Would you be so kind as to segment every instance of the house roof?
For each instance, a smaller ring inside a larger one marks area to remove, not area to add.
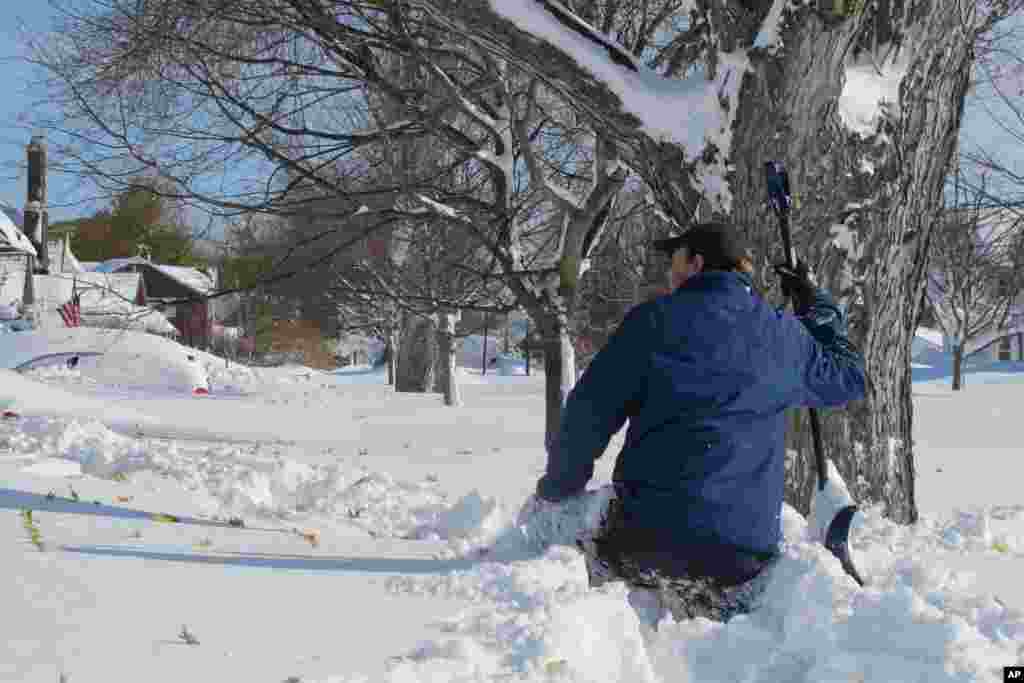
[[[135,310],[142,279],[140,273],[106,273],[86,272],[74,274],[75,283],[80,295],[83,312],[87,310],[99,312],[127,312]]]
[[[97,264],[92,268],[93,272],[110,273],[115,273],[133,265],[141,265],[154,268],[192,291],[203,295],[208,294],[214,290],[214,284],[209,276],[196,268],[152,263],[146,259],[139,257],[111,259]]]
[[[0,251],[13,251],[36,255],[35,249],[20,228],[21,222],[18,218],[20,212],[6,204],[0,203]]]
[[[210,294],[214,289],[214,284],[211,278],[206,274],[196,268],[179,266],[157,264],[153,264],[157,269],[181,283],[198,292],[204,294]]]
[[[152,265],[146,259],[139,257],[127,257],[125,258],[119,258],[109,259],[95,264],[92,270],[95,272],[110,273],[116,272],[125,268],[131,265]]]

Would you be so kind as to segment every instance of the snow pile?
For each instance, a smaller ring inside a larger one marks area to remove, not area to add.
[[[442,576],[396,578],[388,584],[395,593],[465,598],[480,606],[443,625],[447,637],[427,644],[394,665],[389,681],[414,683],[438,680],[547,680],[601,682],[738,680],[761,681],[789,680],[887,682],[897,680],[959,681],[1000,680],[1003,666],[1017,661],[1024,646],[1024,611],[1007,607],[995,597],[974,591],[969,576],[943,569],[930,555],[951,527],[935,523],[903,528],[884,519],[876,508],[867,511],[856,542],[872,583],[860,590],[830,553],[810,538],[816,530],[788,505],[781,516],[785,539],[780,560],[767,573],[759,608],[724,624],[701,619],[678,622],[652,604],[652,594],[616,583],[589,590],[584,559],[575,548],[559,543],[578,529],[590,528],[606,496],[594,491],[559,516],[529,500],[518,522],[549,530],[548,538],[559,541],[538,552],[530,534],[520,535],[529,553],[513,561],[484,563]],[[983,521],[963,515],[954,525],[960,534],[986,540]]]
[[[452,556],[492,542],[508,521],[500,504],[473,491],[452,504],[434,476],[418,482],[402,481],[351,463],[308,464],[281,456],[276,447],[257,445],[187,445],[161,439],[138,439],[113,432],[98,421],[32,417],[0,423],[0,448],[13,454],[67,460],[78,464],[82,473],[102,478],[128,477],[140,472],[153,472],[178,482],[208,513],[224,516],[258,516],[279,519],[337,522],[359,527],[373,536],[452,541]]]
[[[64,354],[101,354],[94,357],[82,357],[79,363],[80,370],[100,383],[139,387],[146,386],[190,392],[196,388],[208,386],[208,377],[196,359],[196,352],[171,340],[143,332],[94,328],[52,328],[0,335],[0,367],[13,368],[48,357],[54,358],[57,364],[64,364]]]
[[[115,405],[99,397],[74,394],[60,387],[37,381],[13,371],[0,369],[0,403],[18,414],[40,416],[59,417],[67,419],[100,420],[109,426],[119,430],[131,432],[141,427],[149,428],[159,425],[159,420],[125,406]],[[79,371],[51,369],[47,370],[40,369],[31,372],[64,382],[72,381],[84,384],[89,383]]]
[[[548,503],[533,496],[528,497],[513,524],[506,528],[496,539],[495,546],[489,550],[494,556],[511,558],[531,553],[541,552],[548,547],[556,545],[574,546],[576,539],[592,535],[599,527],[615,494],[612,486],[604,486],[558,504]]]

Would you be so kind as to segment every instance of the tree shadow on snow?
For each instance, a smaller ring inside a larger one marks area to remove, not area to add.
[[[469,569],[477,563],[471,560],[450,560],[411,558],[383,558],[303,555],[250,552],[193,553],[185,551],[161,551],[142,548],[101,545],[60,546],[65,552],[181,562],[292,570],[403,574],[427,574]],[[138,521],[154,522],[154,512],[55,497],[51,498],[41,494],[0,487],[0,509],[20,510],[97,516]],[[238,533],[284,532],[284,529],[247,526],[236,529]],[[210,520],[178,515],[179,524],[210,526]],[[216,525],[222,529],[231,529],[226,525]]]
[[[66,552],[114,557],[127,557],[141,559],[259,568],[291,570],[394,574],[436,574],[469,569],[477,563],[469,560],[442,560],[411,558],[385,558],[330,556],[305,556],[301,555],[247,552],[220,552],[216,554],[148,550],[143,548],[102,545],[65,545],[60,548]]]
[[[148,521],[152,521],[155,513],[146,511],[103,504],[96,504],[87,500],[75,501],[60,497],[49,498],[45,495],[0,487],[0,509],[25,510],[72,514],[79,514]],[[201,524],[209,521],[185,516],[178,516],[183,523],[194,523]]]
[[[969,383],[972,375],[984,374],[991,375],[983,379],[980,383],[998,383],[997,376],[1003,376],[1008,381],[1021,381],[1021,377],[1014,377],[1024,373],[1024,362],[1018,361],[974,361],[965,363],[963,370],[964,381],[965,385]],[[938,380],[952,381],[952,361],[948,359],[941,359],[928,364],[921,364],[911,369],[912,382],[930,382]]]

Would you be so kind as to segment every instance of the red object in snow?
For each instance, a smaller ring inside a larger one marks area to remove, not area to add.
[[[81,311],[80,296],[76,290],[71,299],[57,308],[66,327],[81,327]]]
[[[209,390],[204,387],[198,387],[193,390],[193,395],[209,395]]]
[[[4,410],[2,414],[3,418],[10,419],[16,419],[20,416],[17,413],[11,410]]]

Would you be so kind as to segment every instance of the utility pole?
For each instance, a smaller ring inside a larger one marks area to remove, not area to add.
[[[25,206],[23,230],[37,251],[37,257],[33,270],[40,274],[49,274],[49,263],[47,250],[48,226],[47,193],[47,151],[44,136],[38,135],[32,137],[27,149],[27,201]]]

